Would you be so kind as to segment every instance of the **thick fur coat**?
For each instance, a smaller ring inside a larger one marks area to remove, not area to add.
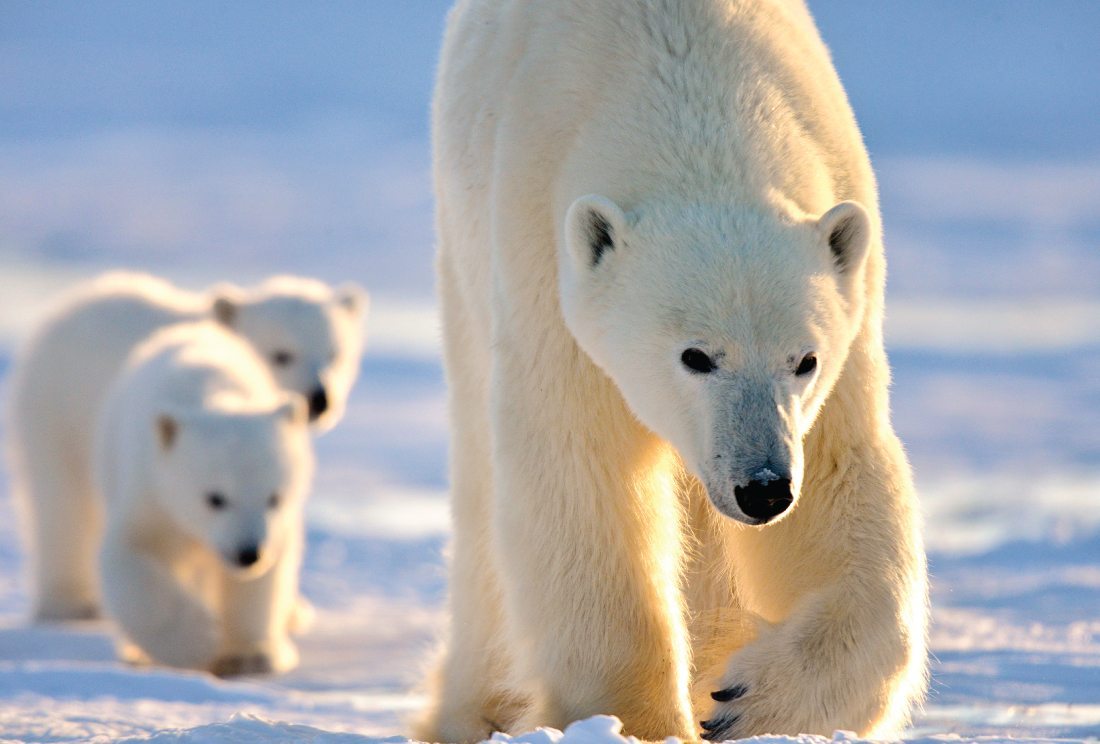
[[[638,737],[731,738],[762,734],[830,733],[839,728],[882,736],[902,725],[925,690],[926,570],[910,468],[889,421],[888,366],[882,343],[884,260],[875,182],[852,111],[808,11],[799,0],[635,0],[528,2],[459,1],[448,21],[434,103],[439,282],[452,422],[453,545],[450,631],[418,736],[428,740],[475,741],[498,729],[557,726],[594,713],[613,713]]]
[[[177,666],[206,669],[222,674],[285,671],[297,664],[297,651],[289,637],[297,605],[299,572],[304,534],[303,509],[313,468],[306,403],[298,396],[279,389],[268,366],[241,337],[212,321],[169,326],[138,346],[110,389],[97,422],[94,444],[95,486],[104,495],[106,528],[100,558],[104,607],[128,643],[126,656]]]
[[[366,294],[352,284],[335,290],[320,282],[296,277],[276,277],[249,291],[224,284],[206,293],[186,292],[153,275],[114,271],[77,287],[64,297],[33,335],[17,359],[11,392],[10,458],[15,498],[30,559],[30,579],[34,619],[48,621],[95,617],[100,609],[94,558],[102,535],[102,508],[92,480],[91,450],[94,427],[108,389],[131,352],[154,332],[170,325],[208,318],[216,320],[245,338],[270,368],[281,388],[306,396],[314,428],[327,429],[342,416],[346,399],[358,372]]]

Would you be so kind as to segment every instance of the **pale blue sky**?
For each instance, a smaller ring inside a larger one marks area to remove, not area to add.
[[[378,128],[422,135],[439,35],[448,3],[443,0],[280,2],[147,2],[140,0],[100,0],[93,3],[4,0],[0,12],[0,138],[62,137],[84,132],[123,127],[245,128],[270,132],[322,118],[367,118]],[[960,2],[952,0],[833,0],[810,3],[853,101],[873,153],[975,153],[1030,157],[1094,155],[1100,150],[1100,47],[1094,40],[1100,25],[1100,3],[1083,0]]]

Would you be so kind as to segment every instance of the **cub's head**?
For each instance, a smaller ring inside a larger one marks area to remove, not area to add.
[[[860,204],[844,201],[816,219],[783,221],[774,214],[729,208],[659,205],[629,215],[605,196],[585,196],[573,203],[566,215],[560,263],[560,290],[565,321],[582,348],[614,381],[638,419],[677,448],[689,469],[701,480],[717,510],[752,526],[774,521],[791,508],[798,498],[803,474],[803,440],[841,372],[863,313],[863,276],[873,228],[868,214]]]
[[[319,281],[295,277],[274,277],[250,292],[226,286],[214,289],[213,310],[215,318],[244,337],[269,364],[277,382],[284,389],[299,393],[308,401],[310,422],[321,431],[332,427],[342,416],[348,395],[358,373],[362,344],[362,330],[368,304],[367,293],[352,283],[334,289]]]
[[[294,394],[274,411],[248,412],[194,411],[163,411],[155,418],[150,435],[156,439],[158,503],[184,531],[211,549],[231,571],[245,577],[264,573],[283,549],[289,530],[298,528],[313,469],[313,458],[308,429],[306,403]]]

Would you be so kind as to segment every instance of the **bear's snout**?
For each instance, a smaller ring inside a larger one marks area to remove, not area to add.
[[[314,421],[328,410],[329,404],[326,391],[324,387],[318,387],[310,394],[308,402],[309,408],[309,420]]]
[[[752,480],[745,486],[736,485],[734,491],[738,506],[745,515],[752,519],[758,520],[758,524],[765,524],[786,511],[793,502],[790,478],[771,478],[767,479]]]
[[[260,552],[258,546],[252,545],[241,548],[236,555],[236,561],[238,565],[245,568],[250,567],[257,563],[260,557]]]

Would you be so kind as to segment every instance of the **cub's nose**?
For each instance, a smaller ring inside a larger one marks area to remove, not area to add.
[[[326,392],[323,387],[319,387],[310,394],[308,403],[309,405],[309,417],[311,421],[318,418],[328,409],[329,405]]]
[[[759,480],[752,480],[745,486],[736,486],[734,490],[737,503],[744,514],[762,524],[770,521],[787,510],[793,501],[791,490],[791,482],[789,478],[776,478],[765,481]]]
[[[255,564],[259,559],[259,549],[255,546],[248,546],[239,551],[236,558],[238,564],[242,567],[249,567]]]

